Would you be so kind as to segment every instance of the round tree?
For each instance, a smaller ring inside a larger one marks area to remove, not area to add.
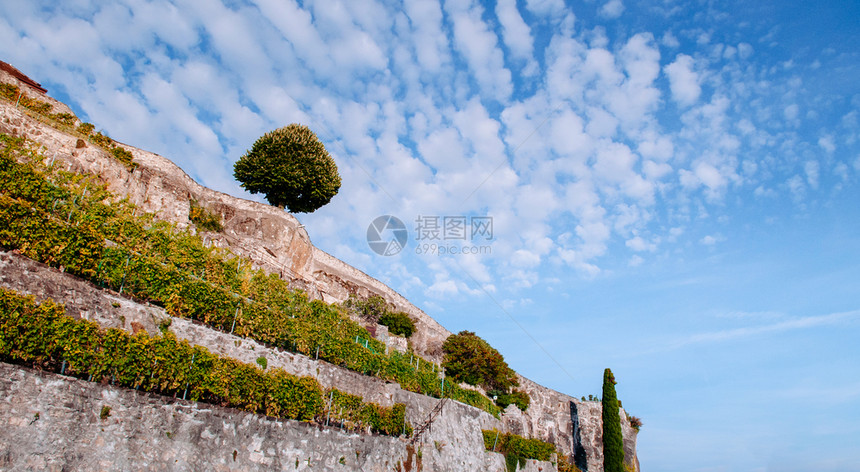
[[[246,190],[254,194],[263,193],[270,204],[299,213],[312,212],[329,202],[338,191],[341,183],[336,164],[316,135],[304,125],[291,124],[265,134],[256,141],[250,150],[238,160],[234,166],[234,176]]]

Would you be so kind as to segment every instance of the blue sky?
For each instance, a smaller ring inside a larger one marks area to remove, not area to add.
[[[330,204],[311,215],[299,215],[316,245],[391,285],[451,330],[471,329],[491,341],[523,375],[574,396],[599,394],[603,367],[613,368],[624,407],[644,420],[638,451],[646,471],[860,471],[860,290],[860,4],[854,1],[806,2],[606,1],[504,0],[497,3],[414,1],[125,1],[112,2],[7,0],[0,3],[0,58],[17,66],[113,138],[167,156],[205,186],[248,197],[232,178],[232,164],[266,131],[297,121],[316,131],[337,162],[344,184]],[[493,238],[482,255],[416,255],[422,243],[455,244],[459,241],[417,241],[414,223],[419,216],[493,217]],[[410,243],[396,256],[378,256],[367,247],[366,229],[375,216],[399,216],[410,230]]]

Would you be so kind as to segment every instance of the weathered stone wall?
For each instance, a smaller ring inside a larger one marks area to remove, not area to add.
[[[0,471],[169,471],[173,470],[238,471],[353,471],[357,472],[422,471],[472,471],[505,472],[504,456],[485,451],[478,462],[470,462],[449,453],[451,444],[443,440],[421,445],[410,456],[406,440],[384,436],[353,434],[291,420],[281,420],[206,404],[175,399],[100,384],[0,363]],[[556,470],[552,463],[529,460],[522,472],[537,472]]]
[[[171,317],[159,307],[138,303],[82,280],[12,252],[0,252],[0,287],[32,295],[40,302],[49,299],[65,305],[67,315],[97,322],[104,327],[120,328],[132,332],[143,330],[155,334],[162,320],[170,319],[170,330],[179,338],[204,347],[215,353],[253,365],[260,356],[267,358],[267,368],[280,368],[294,375],[315,377],[325,389],[333,387],[385,406],[401,403],[406,405],[407,418],[416,427],[423,423],[440,400],[403,390],[396,384],[360,374],[323,361],[314,360],[306,356],[269,348],[254,341],[218,331],[182,318]],[[422,448],[424,465],[435,471],[493,470],[499,455],[485,452],[481,429],[503,429],[502,422],[482,410],[449,400],[418,446]],[[546,470],[550,470],[545,462],[530,461]]]
[[[321,429],[310,424],[286,420],[277,420],[244,412],[133,391],[0,363],[0,469],[60,471],[119,470],[161,471],[174,470],[249,471],[287,470],[294,471],[390,471],[407,459],[406,442],[392,437],[349,434],[333,429]],[[109,416],[101,414],[104,407],[110,408]]]

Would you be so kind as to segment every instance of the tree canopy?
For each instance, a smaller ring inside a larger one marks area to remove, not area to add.
[[[515,372],[508,365],[501,354],[473,332],[462,331],[458,334],[449,336],[443,344],[444,359],[443,363],[448,377],[456,381],[481,386],[488,390],[497,390],[506,391],[512,387],[519,385]]]
[[[329,202],[339,190],[341,183],[336,164],[316,135],[308,127],[298,124],[291,124],[265,134],[256,141],[250,150],[238,160],[234,166],[234,177],[251,193],[263,193],[270,204],[299,213],[312,212]]]

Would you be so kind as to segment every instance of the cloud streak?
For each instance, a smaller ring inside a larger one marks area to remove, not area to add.
[[[785,332],[810,329],[819,327],[840,325],[852,322],[860,317],[860,310],[846,311],[823,315],[795,318],[762,325],[738,328],[690,335],[678,340],[668,342],[650,352],[662,352],[680,349],[695,345],[720,343],[771,334],[777,334]]]

